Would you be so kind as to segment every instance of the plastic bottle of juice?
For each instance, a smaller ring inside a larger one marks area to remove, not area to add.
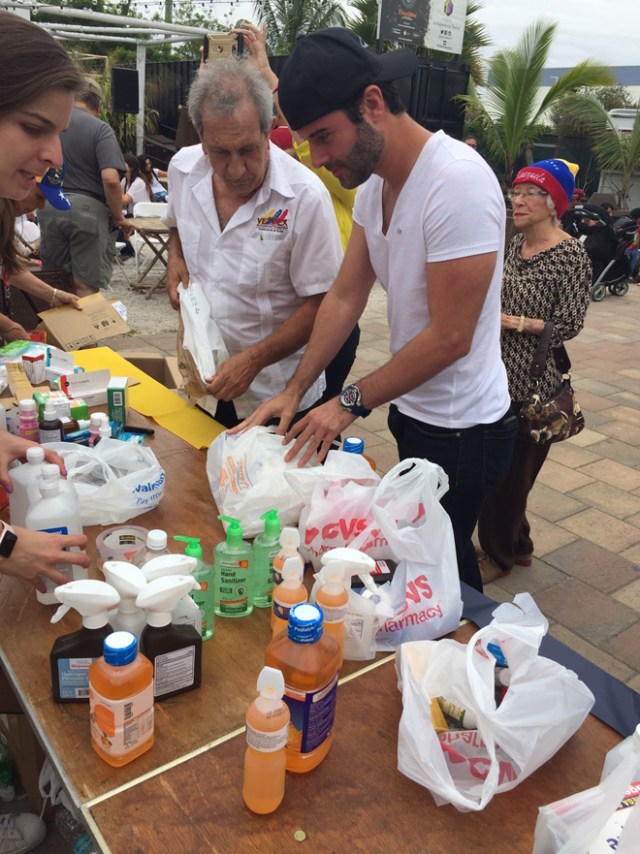
[[[203,641],[213,638],[214,632],[214,577],[213,566],[202,561],[203,552],[200,543],[200,538],[196,538],[182,535],[175,535],[174,540],[186,542],[185,555],[196,559],[196,565],[192,573],[193,577],[199,582],[200,588],[190,592],[189,596],[198,607],[202,618],[201,636]]]
[[[229,617],[242,617],[251,614],[253,610],[251,583],[251,564],[252,550],[251,545],[243,540],[243,533],[239,520],[220,515],[218,518],[228,523],[226,539],[215,546],[214,553],[214,574],[215,580],[214,591],[215,613],[220,616]]]
[[[274,585],[273,574],[274,561],[280,550],[280,524],[277,510],[273,509],[263,513],[261,517],[264,521],[264,531],[256,536],[253,545],[253,576],[254,588],[253,603],[255,607],[270,608],[272,604],[272,593]]]
[[[288,630],[279,634],[270,642],[265,654],[265,664],[282,671],[285,682],[285,699],[291,715],[289,738],[286,749],[286,770],[298,773],[305,773],[318,766],[326,756],[332,744],[338,678],[339,648],[335,639],[324,635],[322,629],[322,611],[318,606],[308,603],[302,603],[293,607],[290,614]]]
[[[92,747],[103,760],[114,767],[120,767],[130,762],[151,748],[154,741],[154,727],[153,664],[143,655],[138,653],[136,636],[128,630],[109,634],[103,641],[104,656],[94,660],[89,669],[89,694]]]
[[[274,559],[273,564],[273,573],[274,585],[278,585],[282,583],[282,570],[286,559],[295,557],[299,560],[301,571],[304,571],[304,560],[298,551],[300,544],[300,535],[298,529],[291,527],[284,527],[280,535],[280,550]]]
[[[274,590],[271,617],[272,636],[274,637],[281,632],[287,630],[290,612],[293,606],[308,601],[308,593],[303,584],[303,575],[296,557],[286,559],[282,570],[283,582]]]
[[[279,670],[269,667],[263,667],[256,684],[260,695],[249,706],[246,716],[246,729],[247,747],[244,760],[243,799],[248,808],[259,814],[267,814],[276,810],[284,797],[286,762],[286,747],[289,731],[290,715],[288,707],[282,699],[285,689],[284,677]]]
[[[335,560],[326,564],[319,574],[320,585],[317,590],[315,601],[323,611],[324,621],[324,631],[338,642],[340,650],[340,667],[342,667],[345,642],[345,619],[347,614],[349,599],[349,593],[345,583],[345,567],[343,562]]]

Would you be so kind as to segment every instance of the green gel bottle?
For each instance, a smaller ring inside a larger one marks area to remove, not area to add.
[[[280,549],[280,534],[281,528],[277,510],[273,509],[266,512],[261,516],[265,523],[263,533],[256,536],[253,545],[253,587],[254,591],[253,600],[254,606],[262,608],[272,608],[272,593],[274,585],[273,568],[273,562]]]
[[[214,550],[214,610],[216,615],[235,618],[249,615],[253,610],[251,577],[252,551],[251,545],[243,540],[243,532],[239,520],[220,515],[219,519],[228,523],[226,539],[218,544]]]
[[[200,583],[200,590],[193,590],[188,594],[201,611],[202,621],[201,637],[204,642],[214,636],[214,573],[212,565],[203,563],[202,554],[201,539],[182,535],[175,535],[174,540],[186,543],[185,555],[193,558],[197,561],[196,566],[192,573],[193,577]]]

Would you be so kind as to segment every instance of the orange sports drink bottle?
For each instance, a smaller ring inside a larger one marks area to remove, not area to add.
[[[130,762],[150,749],[154,742],[154,723],[153,666],[148,659],[137,651],[137,638],[132,632],[113,632],[104,639],[103,646],[104,656],[94,660],[89,669],[89,693],[91,734],[93,750],[107,763],[115,767],[120,767]]]
[[[265,663],[269,666],[280,670],[284,676],[285,688],[284,700],[289,708],[291,716],[286,754],[286,770],[303,774],[317,767],[328,753],[332,743],[333,736],[340,652],[338,643],[331,637],[323,634],[323,617],[321,609],[316,605],[309,603],[299,603],[291,609],[287,631],[277,635],[268,646],[265,655]]]
[[[284,797],[286,760],[285,750],[288,738],[290,716],[288,707],[281,699],[285,689],[284,678],[280,671],[270,667],[263,667],[256,684],[260,695],[249,706],[246,716],[246,733],[247,745],[244,760],[243,798],[247,807],[257,814],[267,814],[276,810]]]
[[[308,593],[302,581],[304,571],[296,557],[286,559],[282,571],[282,583],[275,587],[272,596],[271,628],[273,637],[287,629],[291,608],[295,605],[307,601]]]
[[[319,574],[320,585],[315,596],[316,603],[323,611],[325,633],[333,638],[338,642],[340,651],[339,667],[342,667],[345,642],[345,620],[347,615],[349,599],[349,593],[344,582],[344,564],[340,561],[333,561],[327,563],[322,569]]]

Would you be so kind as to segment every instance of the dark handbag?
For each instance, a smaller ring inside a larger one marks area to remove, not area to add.
[[[538,391],[541,378],[544,372],[554,326],[553,322],[546,322],[531,364],[530,373],[531,382],[528,399],[522,405],[518,418],[519,423],[518,432],[519,437],[535,444],[555,443],[571,437],[582,431],[585,425],[585,420],[574,393],[569,372],[571,364],[564,345],[554,349],[554,358],[557,366],[562,375],[562,383],[551,398],[543,400]]]

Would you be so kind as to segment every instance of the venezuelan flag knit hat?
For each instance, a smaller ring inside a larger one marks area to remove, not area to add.
[[[518,172],[513,182],[513,186],[522,183],[531,183],[538,186],[550,195],[555,206],[556,214],[559,218],[566,212],[574,191],[575,185],[574,176],[564,160],[557,159],[547,159],[525,167]]]

